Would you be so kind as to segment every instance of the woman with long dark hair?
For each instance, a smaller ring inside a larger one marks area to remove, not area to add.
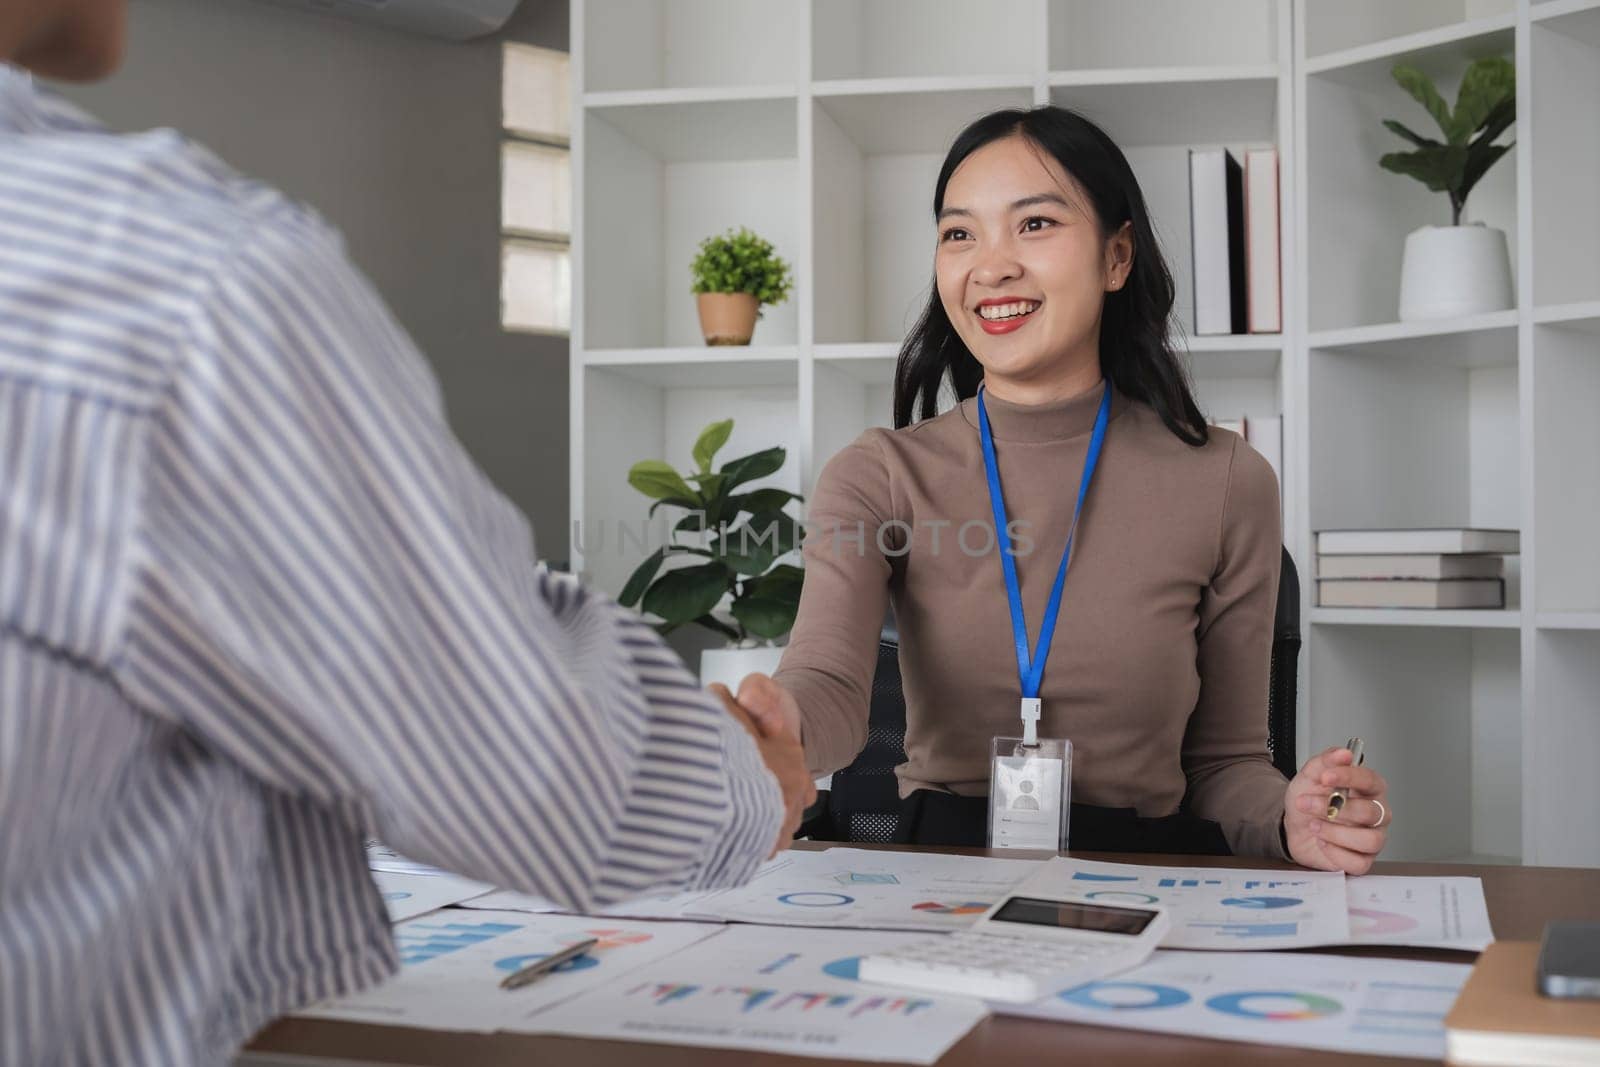
[[[864,743],[878,627],[892,598],[907,710],[906,763],[899,767],[902,840],[927,844],[983,844],[988,819],[991,737],[1019,734],[1019,698],[1038,695],[1039,733],[1073,742],[1071,844],[1076,849],[1232,853],[1292,858],[1307,866],[1363,873],[1386,843],[1385,781],[1339,748],[1314,756],[1290,783],[1273,768],[1266,747],[1266,698],[1281,541],[1277,483],[1268,464],[1235,434],[1206,426],[1168,332],[1175,291],[1138,184],[1123,154],[1099,127],[1067,109],[994,112],[960,133],[940,170],[933,203],[937,239],[933,293],[900,353],[894,381],[894,430],[871,429],[827,463],[813,495],[805,549],[806,579],[794,634],[776,675],[747,678],[738,697],[772,721],[797,721],[812,770],[820,775],[849,764]],[[1326,816],[1334,788],[1350,792],[1337,820]],[[1028,652],[1046,665],[1029,694]],[[941,414],[941,389],[956,402]]]

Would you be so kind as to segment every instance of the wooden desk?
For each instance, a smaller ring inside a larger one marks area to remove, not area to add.
[[[360,1064],[503,1067],[575,1063],[590,1067],[745,1067],[749,1065],[834,1067],[850,1061],[800,1058],[755,1052],[511,1034],[465,1034],[291,1017],[269,1027],[250,1045],[248,1063],[292,1063],[308,1059]],[[1059,1063],[1070,1055],[1074,1062],[1196,1067],[1263,1063],[1321,1065],[1389,1062],[1414,1066],[1419,1061],[1338,1054],[997,1016],[984,1021],[946,1054],[939,1067],[994,1067],[1004,1063]],[[1379,862],[1375,874],[1480,876],[1496,937],[1508,940],[1538,940],[1546,921],[1555,918],[1600,920],[1600,869],[1535,868]],[[1297,869],[1261,859],[1085,853],[1072,853],[1079,858],[1171,865]],[[1350,955],[1471,962],[1474,954],[1454,951],[1365,947],[1315,950]],[[999,854],[977,849],[930,850],[982,855]]]

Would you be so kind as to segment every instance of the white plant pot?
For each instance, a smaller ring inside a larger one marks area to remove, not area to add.
[[[1508,309],[1514,304],[1508,245],[1504,231],[1478,223],[1456,226],[1425,226],[1411,232],[1405,240],[1398,317],[1404,321],[1466,316]]]
[[[701,658],[700,677],[702,687],[721,682],[732,692],[737,693],[739,683],[748,675],[756,672],[771,674],[777,670],[784,648],[772,646],[759,646],[746,648],[733,647],[703,651]]]

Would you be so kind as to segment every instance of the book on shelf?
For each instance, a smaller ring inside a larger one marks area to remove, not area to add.
[[[1593,1000],[1549,998],[1538,993],[1535,976],[1538,943],[1498,940],[1483,951],[1445,1020],[1445,1055],[1447,1063],[1465,1065],[1518,1065],[1522,1067],[1571,1067],[1600,1063],[1600,1003]]]
[[[1486,579],[1504,577],[1504,557],[1497,555],[1457,555],[1435,554],[1391,555],[1318,555],[1317,560],[1317,577],[1325,579],[1355,579],[1372,580],[1395,579]]]
[[[1504,582],[1500,579],[1463,579],[1331,580],[1318,578],[1318,606],[1352,608],[1497,609],[1505,606]]]
[[[1469,528],[1407,528],[1403,529],[1371,529],[1325,530],[1317,533],[1317,552],[1324,555],[1375,554],[1391,555],[1414,554],[1469,554],[1474,553],[1515,554],[1519,553],[1519,535],[1517,530]]]
[[[1245,438],[1268,462],[1278,480],[1281,496],[1283,483],[1283,453],[1282,420],[1281,416],[1249,418],[1246,422]]]
[[[1281,332],[1281,291],[1279,181],[1279,160],[1277,148],[1250,149],[1245,153],[1244,174],[1245,230],[1247,289],[1247,328],[1252,334]]]
[[[1190,149],[1191,236],[1193,276],[1195,291],[1195,335],[1222,335],[1244,333],[1247,327],[1243,185],[1242,169],[1237,159],[1226,148]]]

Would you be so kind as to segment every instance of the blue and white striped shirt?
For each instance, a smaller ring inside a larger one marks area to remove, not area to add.
[[[0,63],[0,1064],[223,1062],[257,1027],[294,1006],[376,982],[397,965],[384,912],[363,860],[369,832],[414,858],[581,907],[659,887],[708,888],[745,881],[773,842],[782,818],[780,794],[754,746],[641,620],[567,578],[535,568],[528,525],[491,487],[449,432],[426,365],[321,220],[168,131],[115,137]]]

